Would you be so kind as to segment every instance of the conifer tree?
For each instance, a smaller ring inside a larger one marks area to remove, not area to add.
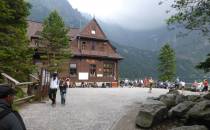
[[[173,4],[170,6],[175,9],[176,9],[176,13],[171,16],[167,21],[168,25],[182,25],[179,27],[184,27],[191,32],[194,31],[199,31],[203,33],[209,40],[210,42],[210,0],[174,0]],[[205,71],[203,72],[209,72],[210,70],[210,54],[208,54],[206,60],[198,64],[196,67]]]
[[[0,73],[4,72],[21,81],[26,81],[28,77],[28,74],[33,70],[32,59],[32,53],[29,48],[29,41],[28,41],[26,36],[27,28],[27,24],[26,19],[29,14],[29,4],[28,4],[23,0],[1,0],[0,3]]]
[[[159,65],[158,69],[160,73],[159,78],[162,81],[167,81],[165,80],[172,81],[176,74],[176,68],[175,53],[173,49],[172,49],[168,43],[167,43],[161,48],[159,56]]]
[[[67,34],[69,30],[65,27],[64,20],[63,22],[61,15],[60,17],[57,11],[54,11],[49,14],[49,15],[45,20],[44,22],[43,29],[41,33],[42,37],[41,44],[45,44],[43,45],[46,46],[46,50],[48,62],[48,70],[52,72],[53,71],[59,71],[60,68],[59,67],[62,63],[64,59],[68,58],[69,60],[70,56],[69,41],[69,36],[68,38]]]

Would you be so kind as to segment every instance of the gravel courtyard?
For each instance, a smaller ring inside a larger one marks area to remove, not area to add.
[[[68,90],[66,106],[62,106],[60,102],[60,94],[58,90],[57,95],[57,105],[54,107],[52,107],[50,101],[46,101],[46,103],[36,103],[30,104],[22,108],[20,112],[24,119],[25,125],[26,123],[27,130],[111,130],[124,115],[138,105],[148,97],[153,96],[158,96],[165,93],[169,90],[161,89],[153,89],[152,93],[148,93],[148,88],[72,88]]]

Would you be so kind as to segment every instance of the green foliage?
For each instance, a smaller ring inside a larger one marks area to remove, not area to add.
[[[195,30],[200,30],[204,33],[208,33],[209,32],[210,18],[210,1],[208,0],[175,0],[173,5],[171,6],[176,9],[177,9],[178,12],[174,15],[169,18],[168,20],[168,24],[172,24],[177,23],[184,25],[184,26],[186,29]]]
[[[29,4],[28,4],[22,0],[1,0],[0,3],[0,73],[4,72],[21,81],[23,81],[27,80],[28,76],[28,74],[32,71],[34,67],[32,64],[32,51],[28,48],[29,42],[27,41],[26,32],[27,24],[26,19],[29,14]]]
[[[23,98],[25,94],[21,88],[17,87],[15,88],[16,90],[16,99]]]
[[[159,78],[160,80],[164,81],[169,80],[167,81],[172,81],[176,74],[176,68],[175,53],[173,49],[172,49],[168,43],[166,44],[161,48],[159,56],[159,65],[158,69],[160,73]]]
[[[173,24],[177,24],[177,23],[182,25],[187,29],[191,30],[195,30],[202,31],[202,33],[206,36],[210,37],[209,31],[210,27],[210,0],[175,0],[173,5],[171,6],[177,10],[177,13],[170,17],[167,22],[169,25]],[[196,66],[197,68],[205,70],[203,71],[205,72],[209,72],[210,70],[210,59],[209,57],[203,62],[202,62]]]
[[[65,49],[68,48],[69,48],[69,38],[67,35],[67,34],[69,30],[65,27],[64,20],[63,22],[61,15],[60,17],[57,11],[54,11],[50,13],[50,14],[45,20],[43,25],[43,29],[41,35],[42,35],[41,44],[44,44],[47,53],[48,61],[48,69],[51,71],[56,71],[60,68],[58,68],[59,64],[62,64],[62,60],[66,58],[70,58],[70,49]]]
[[[18,110],[20,109],[17,104],[13,103],[12,106],[12,110],[16,111],[20,111]]]
[[[196,67],[196,68],[204,70],[204,72],[209,72],[210,70],[210,53],[209,55],[208,53],[207,58],[204,62],[200,62]]]
[[[157,69],[158,63],[158,58],[159,52],[153,51],[148,51],[132,47],[120,45],[112,41],[112,43],[117,49],[117,50],[124,59],[123,60],[118,63],[120,63],[119,67],[120,71],[120,78],[125,79],[123,78],[136,79],[147,77],[152,77],[155,79],[159,78],[158,77],[158,73]],[[176,52],[176,63],[177,76],[181,79],[185,81],[192,82],[195,80],[202,79],[203,77],[203,73],[199,71],[194,68],[197,62],[192,62],[190,58],[186,58],[185,55],[181,55],[184,54],[180,52]]]

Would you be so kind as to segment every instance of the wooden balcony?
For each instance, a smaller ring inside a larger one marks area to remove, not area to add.
[[[84,56],[89,57],[87,56],[92,57],[99,57],[104,58],[119,59],[123,59],[120,55],[116,53],[112,53],[100,51],[96,51],[82,50],[78,51],[80,50],[75,50],[72,52],[74,56]]]

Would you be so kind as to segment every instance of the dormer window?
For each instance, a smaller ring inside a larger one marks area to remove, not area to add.
[[[95,30],[91,30],[91,34],[95,35],[96,33],[96,31]]]

